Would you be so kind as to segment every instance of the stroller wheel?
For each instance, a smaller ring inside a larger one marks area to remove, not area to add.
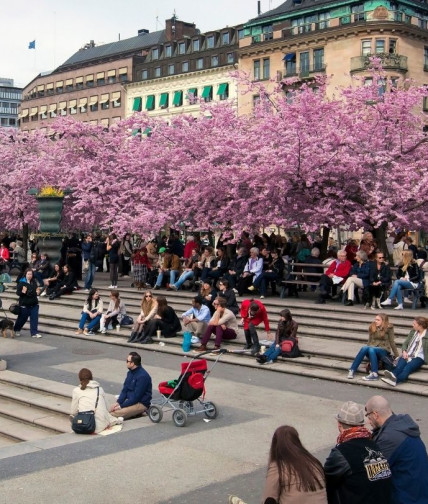
[[[210,402],[208,402],[204,404],[204,413],[206,417],[210,419],[214,419],[217,417],[218,413],[217,409],[214,403]]]
[[[176,409],[173,413],[172,417],[174,422],[177,427],[181,427],[185,426],[187,419],[187,415],[185,411],[181,409]]]
[[[159,406],[155,405],[151,405],[148,412],[148,415],[150,419],[153,423],[158,423],[162,420],[163,416],[163,412],[161,408]]]

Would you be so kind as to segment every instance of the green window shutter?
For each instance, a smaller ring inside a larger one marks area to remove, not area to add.
[[[141,129],[133,129],[132,132],[132,136],[136,136],[141,133]]]
[[[164,108],[168,106],[168,93],[162,93],[160,97],[159,103],[159,107],[161,108],[164,107]]]
[[[154,95],[148,95],[146,101],[146,110],[153,110],[154,108]]]
[[[181,91],[175,91],[173,101],[173,105],[176,106],[181,106],[182,104],[182,98],[183,92]]]
[[[135,97],[133,103],[132,111],[141,111],[142,109],[142,98],[140,97]]]
[[[220,83],[217,93],[217,95],[223,95],[227,93],[228,85],[228,83],[222,83],[221,85]]]
[[[150,137],[152,133],[152,129],[149,127],[148,127],[141,133],[144,135],[148,137]]]
[[[210,84],[209,86],[205,86],[202,93],[202,99],[209,98],[212,92],[212,87]]]

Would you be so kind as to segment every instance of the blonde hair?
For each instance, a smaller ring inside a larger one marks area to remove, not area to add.
[[[380,328],[377,327],[374,320],[369,327],[369,334],[372,335],[378,331],[379,330],[380,332],[381,337],[384,338],[387,330],[393,326],[389,321],[388,315],[384,313],[380,313],[376,315],[376,317],[380,317],[382,319],[382,323]]]
[[[415,262],[413,256],[413,252],[410,250],[405,250],[402,252],[403,264],[401,267],[402,271],[406,272],[409,266]]]

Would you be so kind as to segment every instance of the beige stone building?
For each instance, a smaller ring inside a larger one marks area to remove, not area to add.
[[[269,88],[286,77],[296,77],[302,81],[312,81],[316,73],[329,76],[328,94],[338,86],[348,86],[351,81],[350,76],[354,74],[370,77],[367,71],[370,56],[374,55],[379,57],[393,85],[400,85],[401,78],[411,78],[420,84],[428,83],[428,5],[421,1],[398,1],[374,0],[365,2],[321,0],[287,0],[277,8],[260,15],[244,25],[244,36],[239,42],[239,68],[250,74],[253,81],[259,81]],[[258,97],[256,92],[241,98],[239,113],[249,113]],[[386,82],[378,82],[380,94],[386,91]]]

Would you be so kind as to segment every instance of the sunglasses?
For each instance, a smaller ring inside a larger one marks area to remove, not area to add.
[[[151,295],[145,295],[145,298],[150,298],[153,296]]]

